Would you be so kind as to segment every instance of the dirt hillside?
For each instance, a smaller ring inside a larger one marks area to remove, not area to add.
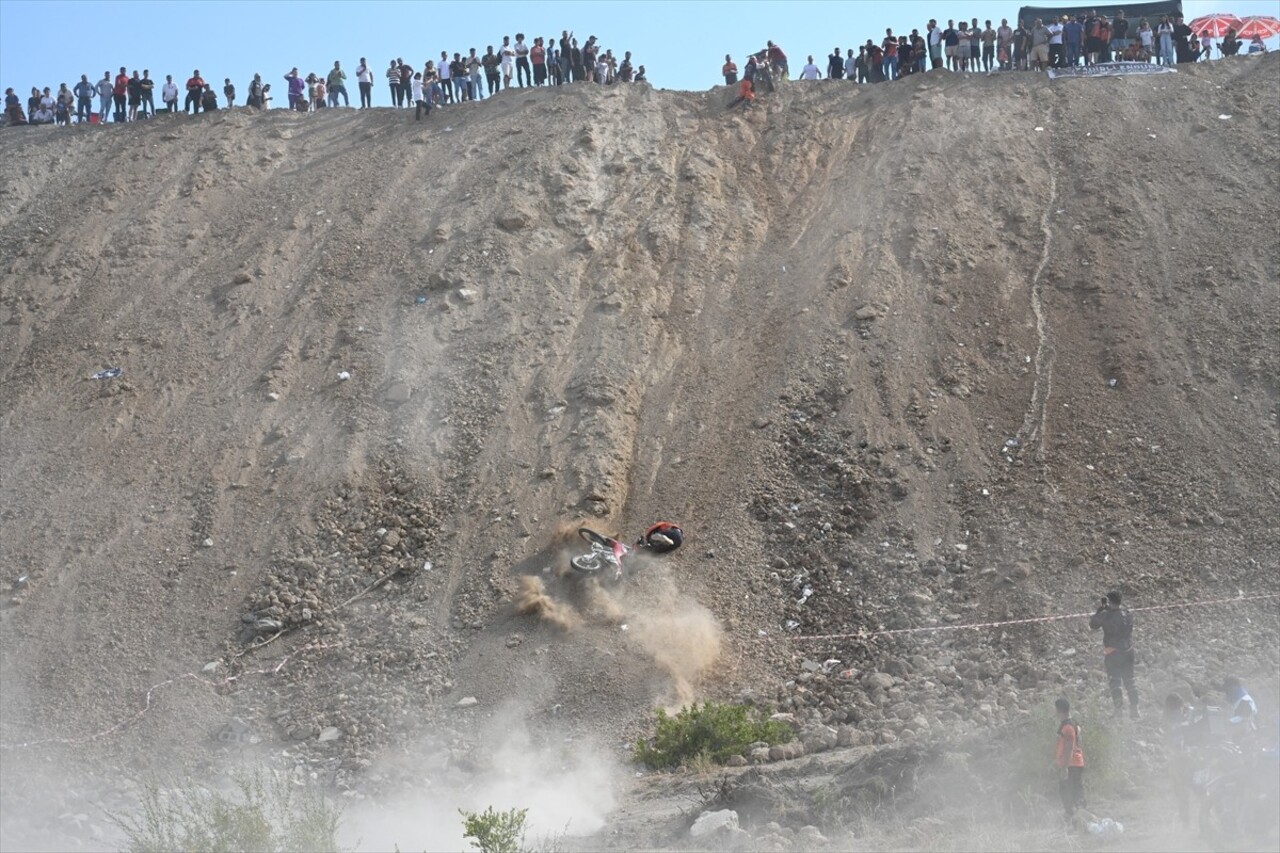
[[[0,131],[0,581],[13,586],[0,613],[0,738],[8,845],[107,843],[86,802],[128,797],[134,777],[159,767],[211,772],[243,753],[362,800],[420,775],[462,773],[501,720],[595,745],[619,759],[653,708],[696,697],[746,698],[884,743],[1007,722],[1067,684],[1099,689],[1095,641],[1078,621],[922,638],[795,641],[786,637],[1082,612],[1116,586],[1137,606],[1280,591],[1280,115],[1280,58],[1272,55],[1147,77],[1050,82],[1032,74],[964,78],[941,72],[881,87],[790,84],[747,114],[724,110],[731,95],[580,86],[516,94],[438,111],[420,123],[396,111],[228,112],[101,129]],[[1236,669],[1277,671],[1274,600],[1146,619],[1144,690]],[[685,525],[686,546],[611,592],[560,581],[557,531],[579,519],[630,538],[658,518]],[[538,579],[557,620],[516,611],[524,575]],[[51,771],[52,811],[19,808],[47,797],[33,773],[73,761],[80,784]],[[844,682],[801,666],[829,658],[855,673]]]

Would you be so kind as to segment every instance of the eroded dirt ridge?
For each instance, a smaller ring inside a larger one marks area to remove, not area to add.
[[[643,731],[650,710],[696,696],[740,697],[795,714],[810,743],[889,744],[1012,722],[1065,685],[1097,685],[1088,631],[1067,622],[909,638],[870,636],[880,628],[959,624],[1078,611],[1114,585],[1141,603],[1276,590],[1278,271],[1276,57],[1138,79],[1067,81],[935,74],[885,87],[786,86],[749,114],[725,113],[728,96],[587,87],[513,94],[409,123],[391,112],[227,113],[92,131],[0,133],[8,169],[0,186],[0,546],[13,589],[0,617],[0,742],[46,744],[4,753],[3,786],[8,837],[91,838],[88,828],[27,806],[51,796],[57,813],[80,814],[96,786],[31,785],[29,769],[76,756],[83,776],[119,790],[157,765],[215,773],[228,759],[265,761],[360,801],[427,776],[460,786],[487,761],[481,734],[516,719],[532,739],[615,745]],[[1230,619],[1153,618],[1142,628],[1149,688],[1275,662],[1274,612],[1254,606],[1247,639],[1216,645]],[[659,517],[685,525],[687,546],[606,595],[565,582],[559,525],[580,519],[628,536]],[[560,623],[515,608],[522,586],[560,607]],[[134,724],[86,741],[136,713],[148,687],[184,672]],[[868,635],[799,645],[789,635],[863,632]],[[804,665],[833,659],[851,680]],[[116,380],[84,378],[118,365]]]

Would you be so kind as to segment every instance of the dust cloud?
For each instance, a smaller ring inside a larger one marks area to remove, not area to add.
[[[635,614],[631,626],[632,636],[639,646],[671,676],[674,685],[676,704],[682,706],[692,702],[696,694],[696,686],[704,674],[708,672],[721,656],[723,632],[719,623],[707,608],[695,602],[685,601],[678,604],[672,609],[659,609]]]
[[[403,791],[398,797],[354,805],[346,814],[344,834],[362,850],[453,851],[469,849],[459,810],[481,812],[490,806],[499,811],[515,808],[528,808],[525,844],[533,849],[555,849],[549,842],[558,836],[584,836],[600,830],[615,803],[614,786],[621,777],[619,768],[607,751],[591,743],[572,741],[551,733],[535,740],[524,724],[528,710],[507,705],[486,724],[479,740],[482,746],[469,750],[461,759],[440,747],[426,748],[420,789]]]
[[[522,615],[536,615],[542,620],[557,626],[567,631],[577,627],[581,621],[580,617],[568,604],[556,600],[549,595],[542,579],[536,576],[527,575],[521,577],[520,584],[516,599],[516,611]]]

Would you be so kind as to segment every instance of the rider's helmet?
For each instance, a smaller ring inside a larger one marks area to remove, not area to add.
[[[683,533],[680,527],[673,523],[663,521],[651,526],[643,535],[638,542],[639,545],[657,553],[671,552],[681,546],[683,539]]]

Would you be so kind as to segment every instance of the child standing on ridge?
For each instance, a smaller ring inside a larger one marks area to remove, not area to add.
[[[1060,720],[1055,747],[1055,756],[1054,765],[1058,773],[1060,794],[1066,816],[1069,821],[1073,817],[1076,809],[1084,806],[1083,775],[1085,764],[1080,727],[1070,716],[1070,706],[1067,698],[1058,698],[1054,704]]]

